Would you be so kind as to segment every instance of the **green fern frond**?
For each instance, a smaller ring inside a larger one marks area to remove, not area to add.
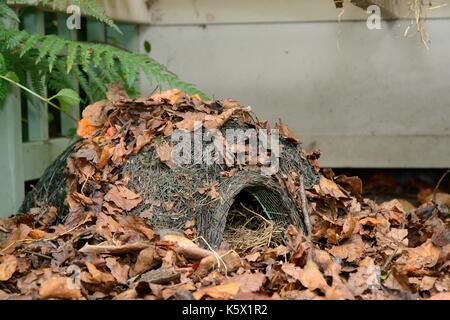
[[[78,47],[78,43],[74,42],[70,42],[67,47],[66,68],[67,73],[69,73],[71,71],[76,59],[77,55]]]
[[[28,35],[26,32],[18,32],[17,34],[9,38],[7,42],[7,48],[11,50],[12,49],[17,48],[20,44]]]
[[[89,83],[85,76],[82,72],[77,65],[74,65],[73,70],[75,76],[78,81],[80,86],[83,90],[88,98],[91,102],[95,101],[94,94],[92,87]]]
[[[0,0],[0,18],[7,18],[17,21],[15,22],[19,22],[19,19],[14,10],[10,8],[7,4],[5,0]]]
[[[42,59],[48,55],[52,47],[58,43],[59,42],[63,42],[63,48],[65,44],[63,39],[60,38],[54,35],[48,35],[50,36],[43,37],[42,40],[43,40],[42,45],[38,48],[39,54],[37,58],[36,63],[39,63]],[[49,69],[51,73],[51,69],[49,67]]]
[[[66,45],[65,40],[64,42],[61,38],[57,38],[59,39],[51,45],[49,52],[48,50],[48,61],[50,74],[52,72],[53,68],[53,67],[58,56],[58,55]]]
[[[55,65],[53,72],[49,76],[48,84],[49,88],[55,92],[57,92],[65,88],[69,88],[76,89],[77,85],[78,85],[75,80],[74,74],[66,72],[66,65],[62,61],[58,60]]]
[[[85,45],[81,45],[80,48],[80,53],[79,57],[81,66],[83,71],[87,73],[90,65],[92,50],[89,46]]]
[[[44,74],[41,70],[41,72],[35,72],[29,73],[30,79],[31,89],[35,92],[42,96],[46,95],[45,94],[45,87]]]
[[[29,50],[33,49],[34,45],[41,39],[41,36],[37,34],[36,34],[28,37],[23,46],[21,50],[20,57],[22,58]]]
[[[4,54],[9,65],[8,70],[20,70],[23,74],[32,73],[36,75],[33,81],[36,87],[40,88],[36,77],[46,78],[46,83],[58,88],[58,82],[70,85],[71,89],[77,90],[79,85],[85,92],[90,103],[104,97],[105,89],[105,83],[120,82],[130,93],[134,90],[135,84],[141,71],[151,82],[155,82],[161,87],[179,88],[189,94],[198,94],[206,100],[207,96],[190,84],[182,81],[173,73],[150,57],[144,54],[131,53],[105,44],[82,43],[64,39],[55,35],[31,35],[24,31],[18,31],[0,27],[0,52]],[[70,81],[71,76],[78,81]]]

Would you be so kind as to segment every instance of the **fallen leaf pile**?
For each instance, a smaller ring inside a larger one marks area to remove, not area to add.
[[[186,300],[217,299],[450,299],[450,223],[448,195],[440,192],[438,197],[418,197],[423,203],[417,207],[398,199],[378,204],[362,197],[362,182],[357,177],[337,176],[330,170],[324,170],[318,183],[306,192],[313,234],[309,237],[292,225],[285,231],[285,243],[276,247],[260,247],[241,255],[230,249],[213,250],[195,236],[195,223],[189,220],[183,232],[153,229],[144,218],[128,214],[145,199],[127,187],[127,176],[118,176],[117,169],[130,154],[134,154],[153,143],[161,160],[171,167],[170,145],[161,138],[170,136],[174,129],[195,130],[195,121],[201,120],[206,128],[219,128],[232,117],[242,122],[264,127],[264,123],[255,123],[246,109],[233,101],[203,102],[197,97],[189,97],[176,90],[155,94],[148,98],[128,99],[120,89],[112,87],[106,100],[91,105],[84,112],[77,133],[85,139],[68,160],[67,173],[71,176],[67,201],[70,213],[61,221],[56,208],[43,206],[7,220],[0,220],[0,299],[182,299]],[[279,123],[280,134],[293,143],[300,142],[287,127]],[[285,183],[291,193],[298,192],[297,180],[292,177]],[[317,152],[307,156],[314,169],[319,170]],[[215,187],[212,183],[202,192],[214,193]]]

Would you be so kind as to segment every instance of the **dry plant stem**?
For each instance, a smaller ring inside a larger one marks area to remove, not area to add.
[[[300,180],[300,186],[299,193],[300,191],[301,202],[303,214],[304,221],[307,235],[310,236],[312,233],[312,229],[308,208],[308,203],[306,195],[304,180],[303,174],[300,174],[299,178]]]
[[[381,269],[382,271],[386,271],[393,259],[397,254],[400,248],[400,245],[397,245],[396,249],[394,251],[389,257],[386,261],[382,268]]]
[[[4,76],[0,75],[0,79],[7,81],[32,95],[54,108],[63,113],[76,123],[79,121],[70,114],[57,105],[50,101],[52,99],[47,99],[41,96],[24,86]]]
[[[267,245],[269,246],[273,236],[274,226],[274,224],[270,221],[263,217],[263,216],[248,208],[241,203],[241,205],[244,209],[262,219],[265,223],[269,225],[269,227],[271,230],[270,237],[269,237]]]
[[[408,3],[410,12],[413,16],[414,21],[416,26],[416,31],[419,33],[421,41],[425,47],[429,50],[429,45],[428,47],[429,40],[429,36],[425,29],[424,24],[424,18],[423,16],[425,3],[424,5],[423,0],[413,0]],[[408,28],[405,33],[407,33],[407,32],[409,28]]]
[[[450,170],[446,170],[439,180],[434,189],[432,195],[432,200],[434,204],[436,201],[436,194],[442,182],[450,171]]]
[[[210,250],[211,250],[215,257],[217,262],[217,265],[219,269],[220,271],[220,268],[221,264],[224,268],[225,274],[226,276],[228,273],[227,267],[221,256],[217,253],[207,241],[204,237],[201,236],[195,239],[194,238],[194,242],[199,239],[203,240],[204,242]]]

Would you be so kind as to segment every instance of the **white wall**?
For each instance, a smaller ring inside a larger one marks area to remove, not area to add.
[[[160,25],[141,28],[140,41],[149,40],[152,44],[152,56],[166,65],[183,79],[194,83],[214,98],[233,98],[253,107],[256,114],[274,121],[280,117],[297,132],[307,149],[318,147],[323,151],[322,165],[339,167],[450,167],[450,19],[429,20],[427,28],[432,37],[431,51],[426,50],[416,38],[404,38],[403,34],[410,21],[383,22],[383,29],[370,31],[366,28],[365,21],[327,22],[313,22],[223,23],[207,25]]]

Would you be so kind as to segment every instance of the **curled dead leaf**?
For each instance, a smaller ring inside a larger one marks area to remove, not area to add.
[[[133,209],[137,206],[142,202],[142,198],[138,195],[125,187],[121,185],[113,186],[110,190],[105,196],[105,200],[113,202],[117,206],[125,211],[129,211]]]
[[[226,284],[201,289],[193,293],[194,298],[197,300],[201,300],[205,295],[213,299],[222,300],[229,300],[234,298],[239,291],[240,287],[240,282],[231,282]]]
[[[79,288],[77,288],[72,279],[64,277],[58,276],[53,276],[42,283],[39,293],[41,299],[78,299],[82,298],[81,292]]]
[[[0,267],[0,282],[3,281],[8,281],[16,271],[17,270],[18,262],[15,256],[11,255],[8,255],[1,260]]]

